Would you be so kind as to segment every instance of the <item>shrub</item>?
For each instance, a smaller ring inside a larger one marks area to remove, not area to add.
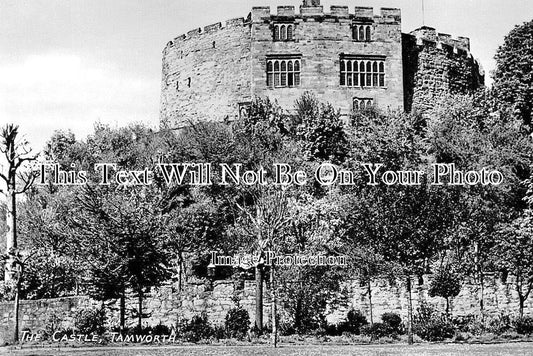
[[[149,326],[147,327],[141,328],[140,329],[138,325],[137,326],[129,328],[126,328],[125,333],[127,335],[149,335],[153,333],[153,328]]]
[[[392,336],[393,332],[389,326],[383,323],[375,323],[371,325],[366,325],[361,328],[361,334],[366,335],[364,336],[369,336],[373,339]]]
[[[441,314],[436,312],[432,307],[426,304],[421,304],[413,318],[413,330],[418,336],[427,341],[441,341],[447,338],[450,338],[454,336],[455,330],[454,326],[446,317]]]
[[[225,327],[228,337],[234,337],[238,339],[243,339],[246,335],[250,325],[250,319],[249,314],[244,308],[238,307],[229,310],[226,316],[225,321]]]
[[[361,331],[361,327],[368,324],[368,322],[366,318],[359,310],[355,310],[351,309],[348,313],[346,322],[342,324],[342,331],[340,332],[346,331],[354,334],[359,335]]]
[[[414,324],[414,332],[423,339],[429,341],[441,341],[448,338],[453,338],[455,331],[453,324],[443,318],[441,319],[434,319],[422,324]]]
[[[511,316],[507,314],[501,313],[501,314],[488,317],[485,324],[485,331],[499,335],[500,335],[512,329],[513,324]]]
[[[183,339],[187,341],[193,342],[197,342],[204,339],[208,339],[214,335],[214,330],[211,326],[208,321],[207,315],[203,313],[200,315],[195,315],[190,321],[184,320],[179,324],[178,329]]]
[[[171,333],[171,328],[163,324],[158,324],[152,328],[152,333],[155,335],[170,335]]]
[[[397,334],[401,334],[402,332],[402,320],[399,314],[393,313],[384,313],[381,318],[384,324],[386,325],[390,328],[393,333]]]
[[[77,312],[75,316],[74,325],[77,331],[82,334],[95,334],[102,335],[105,331],[106,316],[105,309],[101,308],[102,309],[82,309]]]
[[[525,317],[518,318],[516,321],[516,332],[519,334],[528,335],[533,333],[533,317],[527,316],[523,316]]]

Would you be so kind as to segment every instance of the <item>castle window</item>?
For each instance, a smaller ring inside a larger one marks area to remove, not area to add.
[[[279,26],[275,25],[277,26],[274,26],[274,41],[279,41],[280,39],[280,30]]]
[[[340,85],[350,87],[385,87],[385,81],[384,58],[374,58],[365,60],[362,56],[341,56],[340,63]]]
[[[362,42],[365,41],[370,41],[372,40],[371,31],[371,25],[369,24],[354,24],[352,28],[352,34],[353,40]]]
[[[273,35],[274,41],[290,41],[294,40],[294,24],[275,24],[274,26],[274,30]]]
[[[267,59],[267,86],[271,88],[292,87],[300,85],[300,58],[288,58],[286,59]]]
[[[353,110],[355,111],[362,110],[366,110],[372,108],[374,104],[372,98],[354,98],[353,101]]]

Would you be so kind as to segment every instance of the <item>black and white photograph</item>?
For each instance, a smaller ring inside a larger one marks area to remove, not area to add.
[[[323,355],[394,356],[533,355],[533,3],[525,0],[0,0],[0,303],[0,355],[18,356]]]

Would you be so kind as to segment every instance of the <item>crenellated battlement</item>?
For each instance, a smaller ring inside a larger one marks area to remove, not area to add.
[[[351,14],[348,6],[331,5],[329,12],[325,12],[323,6],[308,6],[304,4],[300,6],[298,14],[295,10],[295,6],[278,6],[275,14],[271,12],[271,8],[267,6],[257,7],[252,7],[251,18],[252,22],[261,22],[276,17],[292,17],[304,19],[311,17],[326,18],[350,19],[361,20],[365,19],[377,22],[393,23],[394,22],[401,23],[401,10],[396,8],[380,8],[380,15],[375,15],[374,8],[370,7],[355,7]]]
[[[470,54],[470,39],[437,32],[433,27],[423,26],[409,33],[401,34],[401,9],[332,5],[326,10],[319,0],[303,0],[300,6],[254,6],[246,18],[240,17],[194,29],[168,42],[163,52],[161,110],[161,120],[177,128],[196,120],[233,120],[243,113],[242,108],[253,96],[268,97],[289,108],[298,96],[306,91],[315,91],[321,100],[327,101],[347,113],[362,102],[384,108],[413,109],[432,105],[434,98],[445,93],[458,93],[469,92],[483,86],[484,77],[479,65]]]
[[[438,48],[451,50],[455,53],[465,53],[470,56],[470,39],[466,37],[458,36],[457,38],[453,38],[450,34],[441,33],[437,33],[436,29],[428,26],[424,26],[410,32],[411,35],[415,37],[418,45],[434,45]]]
[[[227,20],[223,22],[219,22],[199,28],[194,29],[189,31],[185,34],[178,36],[171,41],[168,42],[164,50],[164,52],[170,47],[191,39],[199,38],[200,36],[208,34],[212,34],[224,29],[239,27],[249,24],[250,20],[249,18],[247,19],[241,17]]]

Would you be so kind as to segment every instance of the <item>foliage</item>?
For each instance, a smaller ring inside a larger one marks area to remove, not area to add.
[[[339,325],[339,329],[343,332],[345,331],[353,334],[360,335],[362,327],[368,324],[366,317],[358,310],[350,309],[348,313],[345,321]]]
[[[533,288],[533,216],[531,210],[526,210],[522,216],[507,224],[501,225],[496,238],[496,242],[492,251],[495,264],[502,269],[511,272],[515,277],[515,288],[519,295],[519,312],[521,317],[523,314],[524,303],[530,294]]]
[[[339,163],[343,161],[347,153],[346,139],[342,121],[340,119],[340,112],[335,110],[331,104],[321,104],[315,96],[309,92],[305,92],[295,103],[295,112],[293,120],[296,125],[294,132],[295,137],[302,142],[304,154],[311,159],[324,160]]]
[[[443,315],[435,311],[432,307],[427,304],[421,304],[413,318],[413,329],[416,334],[423,339],[429,341],[441,341],[445,339],[453,337],[455,330],[454,325]]]
[[[533,317],[529,316],[523,316],[525,317],[518,318],[516,321],[516,329],[517,333],[522,334],[530,335],[533,334]]]
[[[206,340],[210,338],[214,335],[214,331],[213,327],[209,324],[207,314],[202,314],[193,316],[191,320],[182,320],[178,327],[178,332],[185,341],[196,342],[202,340]]]
[[[382,323],[375,323],[370,325],[366,325],[361,328],[361,334],[366,336],[370,336],[373,339],[378,339],[380,338],[393,336],[395,333],[391,328],[389,325]]]
[[[399,314],[398,314],[390,312],[382,314],[381,318],[383,322],[383,324],[387,325],[391,330],[393,333],[397,334],[401,334],[402,332],[402,320]]]
[[[429,295],[432,297],[439,296],[445,298],[447,303],[446,308],[446,314],[449,310],[449,299],[457,296],[460,292],[461,288],[460,276],[449,268],[441,267],[434,275],[431,281],[429,289]]]
[[[248,312],[244,308],[238,307],[229,310],[226,316],[225,321],[225,329],[229,337],[233,337],[238,339],[242,339],[246,336],[249,329],[250,323],[250,318]]]
[[[74,326],[79,333],[88,335],[93,334],[102,335],[106,330],[105,326],[106,320],[106,312],[104,308],[97,309],[93,308],[91,309],[82,309],[77,311],[74,320]]]
[[[170,335],[171,333],[171,328],[166,325],[162,324],[158,324],[151,328],[154,335]]]
[[[514,117],[529,126],[532,122],[533,98],[532,86],[533,72],[531,65],[533,61],[533,20],[516,26],[505,38],[503,43],[498,49],[495,57],[496,61],[496,68],[494,75],[493,91],[500,102],[502,106],[507,105],[511,106],[512,113]]]

